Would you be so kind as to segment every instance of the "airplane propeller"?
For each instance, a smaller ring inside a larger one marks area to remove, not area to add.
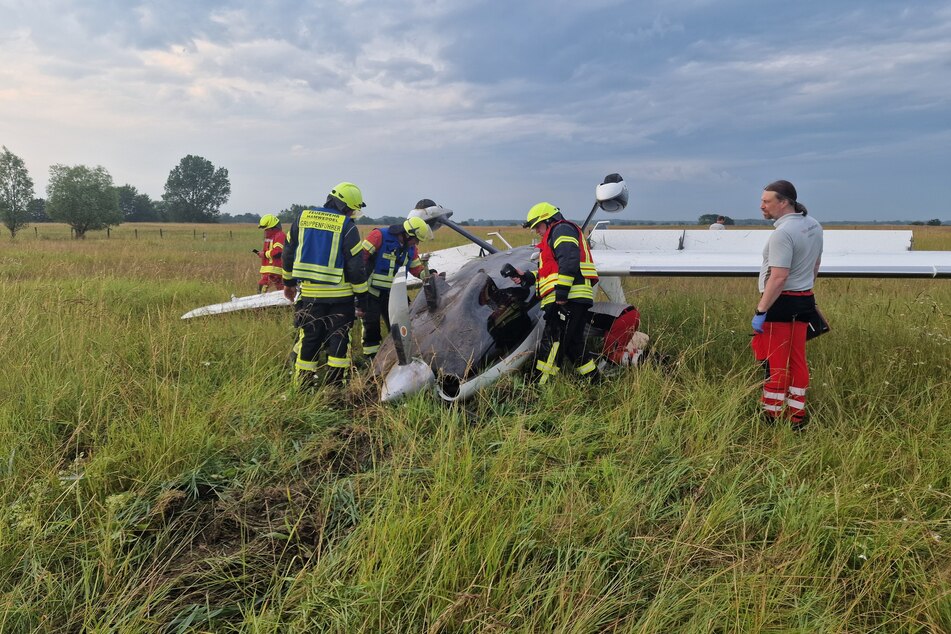
[[[409,307],[406,282],[404,280],[394,280],[389,297],[390,332],[393,339],[398,361],[385,377],[381,393],[381,402],[388,402],[420,391],[435,382],[435,376],[430,366],[418,357],[413,356],[414,348],[410,327]]]

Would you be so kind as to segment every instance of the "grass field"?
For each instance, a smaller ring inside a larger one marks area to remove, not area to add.
[[[0,251],[0,632],[951,632],[951,285],[947,281],[819,280],[816,295],[834,331],[810,344],[812,424],[800,434],[758,422],[759,373],[749,353],[749,319],[756,297],[754,280],[632,278],[625,283],[657,348],[675,357],[671,367],[632,369],[594,391],[565,378],[541,388],[510,378],[466,408],[446,408],[424,394],[397,406],[379,406],[362,376],[344,393],[293,394],[282,363],[292,338],[290,313],[283,309],[182,322],[178,317],[191,308],[254,292],[261,232],[250,226],[127,225],[74,242],[64,226],[39,225]],[[951,227],[915,227],[917,249],[951,249]],[[433,249],[462,242],[441,229]],[[505,237],[527,243],[528,231],[506,227]]]

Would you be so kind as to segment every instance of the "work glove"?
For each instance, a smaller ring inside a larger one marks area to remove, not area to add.
[[[763,331],[764,324],[766,320],[766,314],[765,312],[761,314],[754,314],[751,322],[752,328],[756,333],[762,333]]]

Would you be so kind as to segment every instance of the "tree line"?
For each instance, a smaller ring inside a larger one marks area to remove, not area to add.
[[[220,209],[230,198],[231,189],[228,170],[216,167],[203,157],[188,154],[170,171],[160,200],[154,200],[131,184],[115,186],[109,172],[103,167],[54,165],[50,167],[46,198],[35,197],[34,184],[22,159],[4,146],[0,155],[0,218],[12,237],[31,223],[62,222],[70,226],[76,238],[84,238],[88,231],[100,230],[126,222],[258,223],[260,215],[256,213],[232,215],[220,213]],[[277,213],[282,221],[289,226],[305,208],[318,206],[295,203]],[[366,217],[357,220],[361,224],[394,224],[404,221],[402,217],[383,216],[377,219]],[[478,221],[463,221],[464,226]]]
[[[112,177],[103,166],[69,165],[56,164],[50,167],[46,198],[35,198],[34,184],[22,159],[3,145],[0,155],[0,219],[12,237],[32,222],[63,222],[71,227],[76,238],[84,238],[87,231],[100,230],[125,222],[215,222],[219,220],[221,206],[230,199],[231,187],[227,168],[217,168],[205,158],[187,154],[169,173],[161,200],[153,200],[130,184],[115,186]]]

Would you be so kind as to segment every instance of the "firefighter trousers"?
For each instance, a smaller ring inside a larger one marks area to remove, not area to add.
[[[355,317],[353,298],[347,297],[338,302],[326,303],[303,300],[298,302],[295,308],[295,324],[298,329],[297,358],[295,365],[295,384],[303,386],[314,383],[314,374],[318,369],[318,355],[325,350],[327,355],[327,365],[326,382],[341,384],[350,365],[348,354],[349,332]]]
[[[262,273],[262,276],[258,283],[259,292],[263,292],[279,290],[283,290],[284,288],[283,279],[281,275],[270,273]]]
[[[590,319],[590,305],[571,301],[561,305],[553,302],[543,308],[545,325],[536,354],[535,370],[540,374],[539,383],[544,383],[550,378],[558,374],[565,361],[572,363],[579,375],[593,378],[597,375],[596,355],[586,348],[585,327]]]
[[[371,356],[378,352],[382,343],[381,318],[389,329],[390,323],[388,307],[390,295],[388,291],[380,291],[378,296],[367,293],[367,305],[363,320],[363,337],[362,342],[364,355]]]

